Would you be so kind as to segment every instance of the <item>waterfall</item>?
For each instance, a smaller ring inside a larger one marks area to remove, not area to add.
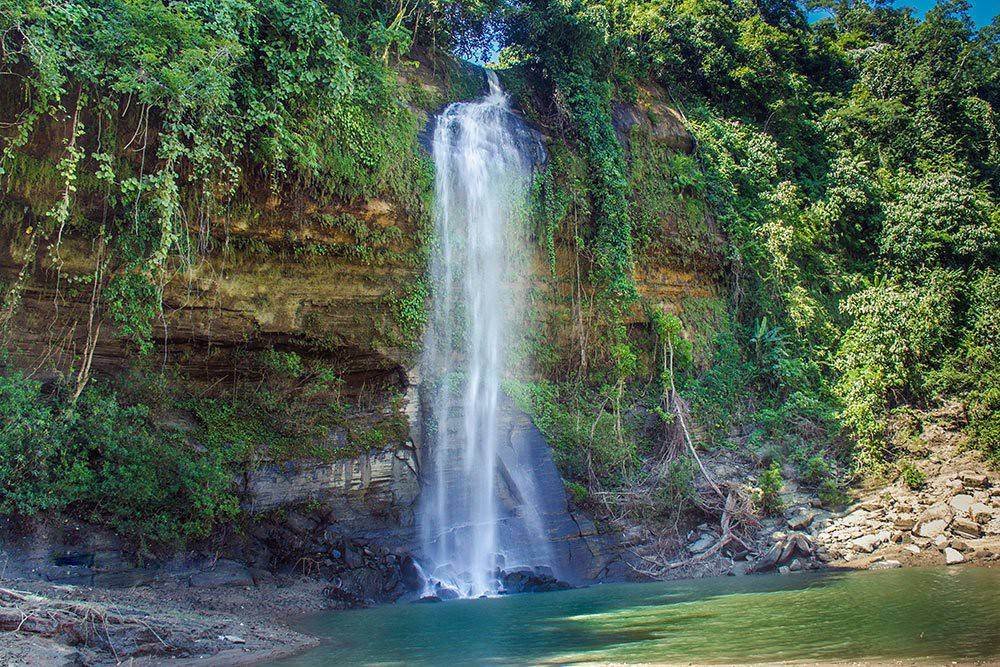
[[[521,241],[523,225],[516,225],[524,211],[531,174],[530,150],[539,150],[539,142],[524,131],[524,123],[511,113],[509,102],[494,72],[487,72],[489,93],[476,101],[451,104],[438,116],[433,137],[433,156],[435,164],[435,247],[431,260],[431,305],[422,358],[425,457],[421,464],[424,481],[419,512],[424,562],[431,577],[467,597],[497,592],[496,568],[517,558],[544,558],[544,539],[534,502],[530,466],[521,465],[503,438],[500,383],[506,367],[505,349],[515,337],[515,325],[521,316],[517,306],[518,259],[524,256]],[[500,503],[500,494],[515,495],[526,505],[515,516]]]

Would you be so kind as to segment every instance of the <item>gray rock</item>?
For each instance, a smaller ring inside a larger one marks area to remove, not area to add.
[[[694,554],[698,554],[704,552],[714,545],[717,539],[714,535],[708,534],[703,534],[695,541],[686,548]]]
[[[896,560],[882,560],[870,564],[868,568],[870,570],[881,570],[894,569],[902,567],[901,561]]]
[[[915,555],[920,553],[921,551],[920,547],[914,544],[909,544],[905,546],[904,545],[904,549],[911,553]]]
[[[955,512],[961,515],[967,514],[974,503],[974,499],[973,496],[966,494],[957,494],[948,501],[949,506],[953,508]]]
[[[965,558],[960,552],[954,549],[950,548],[946,548],[944,551],[947,566],[948,565],[958,564],[964,562]]]
[[[918,536],[928,538],[934,538],[941,535],[948,527],[950,521],[943,519],[934,519],[929,521],[922,521],[918,526],[915,531]]]
[[[815,518],[816,514],[815,512],[807,511],[788,519],[787,524],[790,529],[796,531],[800,531],[810,526]]]
[[[871,553],[879,546],[887,541],[891,535],[886,531],[882,531],[878,533],[866,535],[852,540],[852,545],[860,551],[867,553]]]

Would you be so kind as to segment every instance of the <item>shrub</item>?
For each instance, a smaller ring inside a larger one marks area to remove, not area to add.
[[[909,461],[905,461],[900,466],[899,471],[902,478],[907,487],[912,490],[917,490],[924,487],[926,480],[926,474],[917,468],[913,462]]]
[[[175,543],[206,536],[216,523],[234,517],[239,507],[232,490],[232,479],[218,451],[199,452],[187,446],[180,434],[151,427],[148,408],[142,405],[122,406],[114,392],[92,383],[74,403],[61,395],[44,393],[41,384],[18,373],[0,374],[0,415],[0,514],[32,515],[45,510],[59,510],[109,526],[141,545]]]
[[[760,476],[759,485],[755,495],[758,508],[765,514],[774,514],[781,511],[783,507],[780,496],[780,492],[783,482],[780,462],[774,461]]]

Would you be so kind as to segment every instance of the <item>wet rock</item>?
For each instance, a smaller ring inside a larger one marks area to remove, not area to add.
[[[459,592],[451,588],[445,587],[438,584],[436,588],[436,595],[433,597],[437,597],[440,601],[458,599],[460,596]]]
[[[944,551],[947,566],[948,565],[958,564],[964,562],[965,558],[960,552],[952,548],[946,548]]]
[[[400,561],[400,573],[403,584],[410,590],[418,590],[423,584],[423,579],[411,554],[404,554]]]
[[[544,592],[569,589],[573,587],[566,582],[556,579],[549,568],[538,568],[533,570],[529,568],[518,568],[505,572],[501,572],[500,579],[504,593],[511,593]]]
[[[425,603],[438,603],[442,601],[440,597],[436,595],[426,595],[414,601],[415,604]]]
[[[894,569],[902,567],[901,561],[896,560],[882,560],[870,564],[868,568],[870,570],[881,570]]]

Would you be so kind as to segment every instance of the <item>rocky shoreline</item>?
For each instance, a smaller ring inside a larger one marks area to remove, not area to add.
[[[267,663],[319,646],[320,639],[291,629],[288,621],[300,616],[339,608],[329,603],[328,586],[318,580],[302,577],[292,580],[241,587],[199,589],[168,582],[123,589],[60,585],[36,581],[0,579],[0,663],[8,667],[80,665],[96,667],[126,663],[136,665],[246,665]],[[941,559],[932,557],[891,559],[892,552],[873,553],[864,558],[833,562],[799,567],[781,566],[781,573],[794,577],[794,570],[823,569],[880,569],[890,567],[942,565]],[[964,565],[995,567],[1000,563],[994,552],[973,551]]]
[[[90,543],[93,559],[85,563],[64,557],[53,562],[53,535],[42,533],[31,543],[8,540],[0,580],[0,665],[57,665],[164,664],[235,665],[267,662],[317,645],[319,640],[291,629],[286,623],[295,616],[417,598],[419,586],[409,553],[371,540],[354,540],[330,530],[330,521],[286,511],[283,523],[261,525],[255,538],[273,553],[286,552],[278,568],[256,568],[252,558],[192,560],[139,570],[123,561],[115,543]],[[942,427],[939,414],[907,445],[914,449],[914,474],[891,477],[856,491],[852,504],[842,508],[825,508],[814,493],[788,477],[781,494],[782,513],[761,519],[748,550],[722,550],[705,560],[695,560],[720,539],[710,524],[702,524],[679,536],[672,548],[691,565],[669,571],[670,579],[775,572],[793,577],[796,571],[966,565],[988,567],[1000,566],[1000,471],[989,468],[977,451],[969,449],[959,429]],[[527,594],[565,588],[550,572],[516,568],[503,574],[507,591]],[[75,532],[76,526],[63,527],[62,532]]]

